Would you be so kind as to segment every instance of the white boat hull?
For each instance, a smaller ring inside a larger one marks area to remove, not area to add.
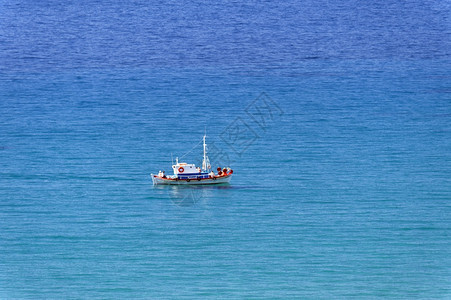
[[[203,185],[212,184],[229,183],[231,179],[232,175],[233,174],[231,174],[224,176],[214,176],[213,178],[197,179],[181,179],[167,178],[163,178],[153,174],[151,174],[151,177],[154,185]]]

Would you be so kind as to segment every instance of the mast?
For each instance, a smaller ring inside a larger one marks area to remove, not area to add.
[[[202,170],[206,171],[206,170],[211,168],[208,156],[207,157],[207,152],[206,137],[206,133],[203,137],[203,155]]]

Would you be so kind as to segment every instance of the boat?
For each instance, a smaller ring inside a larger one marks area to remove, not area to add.
[[[174,175],[166,175],[164,171],[159,171],[158,174],[150,174],[154,185],[199,185],[214,184],[229,183],[232,177],[233,171],[230,167],[219,167],[216,169],[217,173],[212,170],[207,154],[206,133],[203,137],[203,159],[201,167],[196,167],[195,164],[191,164],[184,162],[179,162],[178,156],[176,159],[176,163],[172,165]]]

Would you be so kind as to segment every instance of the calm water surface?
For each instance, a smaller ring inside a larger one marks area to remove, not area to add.
[[[440,1],[380,2],[346,1],[338,5],[329,1],[203,4],[153,3],[138,1],[127,3],[85,1],[69,3],[2,1],[0,5],[0,299],[285,298],[365,298],[442,299],[451,298],[451,133],[449,4]],[[196,188],[152,187],[149,173],[170,169],[171,154],[199,164],[203,149],[196,147],[206,128],[213,165],[229,165],[236,171],[230,185]]]

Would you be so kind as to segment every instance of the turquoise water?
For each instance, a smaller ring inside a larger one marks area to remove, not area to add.
[[[177,5],[73,3],[63,7],[51,2],[35,6],[6,2],[0,31],[5,39],[0,52],[0,299],[243,298],[451,298],[451,202],[451,141],[450,68],[446,15],[449,7],[435,2],[402,4],[366,4],[366,10],[348,3],[338,6],[306,2],[303,9],[293,10],[295,3],[210,6],[189,4],[186,10]],[[203,148],[195,147],[206,130],[213,166],[230,165],[235,171],[230,185],[190,188],[152,186],[150,172],[170,171],[171,155],[199,164]],[[15,22],[29,25],[18,30]],[[252,15],[252,23],[241,22]]]

